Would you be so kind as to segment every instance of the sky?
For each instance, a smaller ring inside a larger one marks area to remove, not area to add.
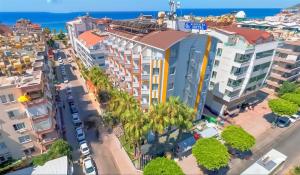
[[[38,12],[55,12],[59,13],[61,12],[92,11],[140,11],[163,10],[168,10],[168,0],[0,0],[0,12],[29,12],[33,11]],[[291,6],[299,3],[299,0],[180,0],[182,8],[283,8]]]

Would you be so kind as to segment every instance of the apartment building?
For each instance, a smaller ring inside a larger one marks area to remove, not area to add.
[[[298,41],[287,41],[277,48],[273,63],[272,68],[269,79],[267,81],[267,87],[274,90],[275,91],[279,90],[278,89],[284,81],[295,82],[295,81],[299,81],[300,71],[300,42]]]
[[[154,21],[147,19],[137,19],[126,21],[112,21],[110,27],[107,31],[108,37],[103,41],[107,46],[108,51],[106,71],[110,76],[116,86],[126,91],[131,94],[139,100],[143,109],[147,110],[152,103],[165,102],[169,96],[178,96],[186,103],[197,111],[200,118],[205,101],[216,50],[217,39],[207,35],[202,35],[167,29],[165,25],[160,25]]]
[[[256,101],[256,94],[264,85],[269,73],[275,52],[278,43],[274,39],[272,35],[267,32],[258,30],[244,28],[240,28],[233,26],[226,26],[228,27],[215,28],[207,31],[208,34],[219,39],[220,41],[217,45],[217,51],[210,82],[210,90],[207,97],[206,105],[210,110],[219,115],[234,115],[240,112],[245,106],[250,105]]]
[[[106,18],[99,19],[95,18],[92,17],[87,14],[87,15],[79,17],[71,21],[67,22],[68,38],[69,36],[70,42],[70,43],[74,49],[75,52],[77,52],[77,45],[75,40],[79,37],[79,35],[89,30],[98,29],[101,31],[104,31],[105,29],[105,28],[110,21],[110,19]]]
[[[89,68],[93,66],[98,66],[102,68],[105,68],[105,61],[106,49],[104,43],[103,45],[103,40],[108,36],[104,33],[100,33],[100,31],[98,30],[88,30],[79,35],[78,38],[74,38],[76,44],[77,52],[77,56],[79,57],[86,68]]]
[[[54,78],[51,63],[47,61],[45,43],[39,35],[22,34],[18,31],[9,37],[0,37],[0,113],[1,117],[0,132],[0,164],[11,158],[15,159],[19,159],[27,155],[36,155],[47,150],[51,143],[58,138],[55,119],[56,109],[54,105],[54,101],[53,94],[54,88],[52,83]]]

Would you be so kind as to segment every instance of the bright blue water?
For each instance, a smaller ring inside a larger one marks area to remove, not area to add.
[[[65,22],[86,14],[85,12],[60,13],[31,12],[0,12],[0,22],[9,25],[13,25],[18,19],[23,18],[31,19],[30,20],[35,23],[41,24],[42,27],[48,27],[51,29],[56,29],[57,31],[61,29],[65,30]],[[214,15],[212,16],[220,15],[232,12],[242,10],[246,13],[248,18],[263,18],[266,16],[270,16],[274,15],[280,11],[280,9],[180,9],[176,12],[179,16],[192,14],[196,16],[203,16]],[[146,12],[138,11],[133,12],[90,12],[89,14],[94,17],[98,18],[107,17],[114,19],[127,19],[134,18],[138,16],[142,13],[147,15],[151,15],[156,16],[158,11],[144,11]]]

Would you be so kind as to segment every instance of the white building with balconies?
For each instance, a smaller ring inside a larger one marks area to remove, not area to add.
[[[207,97],[206,106],[213,112],[219,115],[235,115],[242,109],[248,105],[252,105],[255,101],[257,92],[264,86],[266,78],[267,78],[273,61],[274,54],[278,44],[274,39],[272,35],[264,31],[234,27],[230,26],[216,29],[212,29],[207,31],[209,35],[217,37],[220,41],[217,46],[217,52],[210,82],[210,91]]]

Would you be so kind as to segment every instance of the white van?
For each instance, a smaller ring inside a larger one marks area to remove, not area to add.
[[[276,170],[277,172],[286,160],[287,158],[287,156],[278,151],[274,149],[272,149],[266,154],[249,167],[244,171],[240,174],[243,175],[266,175],[275,174]]]

